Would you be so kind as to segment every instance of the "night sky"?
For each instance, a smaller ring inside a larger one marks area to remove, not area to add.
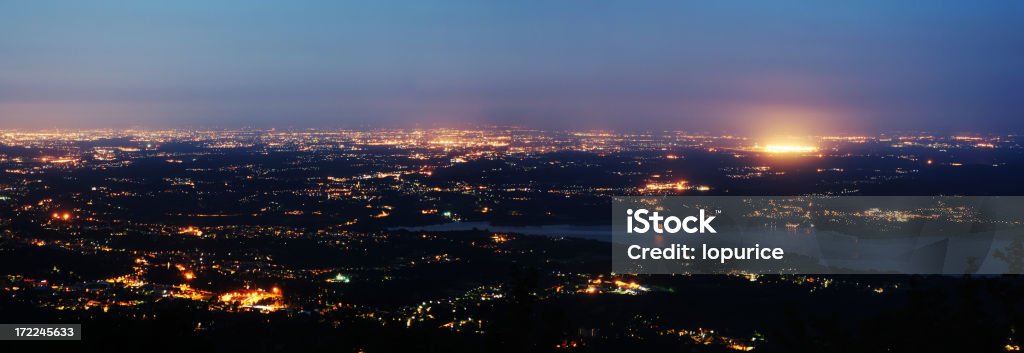
[[[750,133],[768,131],[799,133],[916,130],[960,132],[1021,132],[1024,128],[1024,1],[703,1],[371,1],[89,1],[0,1],[0,128],[155,127],[279,127],[442,126],[497,124],[545,128],[681,129],[691,131]]]

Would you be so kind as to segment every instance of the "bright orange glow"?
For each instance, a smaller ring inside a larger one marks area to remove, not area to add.
[[[641,286],[635,282],[626,282],[619,280],[615,280],[614,283],[617,287],[619,287],[631,289],[637,289],[641,288]]]
[[[140,287],[146,284],[146,283],[136,275],[129,274],[121,276],[107,279],[105,281],[109,283],[117,283],[122,284],[129,287]]]
[[[196,236],[202,236],[203,232],[198,228],[191,226],[188,227],[179,229],[179,234],[189,235]]]
[[[727,348],[734,350],[741,351],[752,351],[755,347],[741,344],[732,344],[727,346]]]
[[[223,294],[219,296],[219,301],[225,304],[229,304],[236,305],[243,308],[250,308],[257,309],[264,312],[269,312],[283,309],[287,307],[283,302],[281,290],[277,287],[273,287],[269,292],[262,289],[238,291]]]
[[[491,237],[492,241],[493,241],[500,244],[509,241],[509,237],[507,236],[508,235],[495,233]]]
[[[782,154],[805,153],[810,153],[817,152],[818,148],[814,146],[804,145],[777,145],[772,144],[762,147],[761,150],[762,152],[774,154]]]

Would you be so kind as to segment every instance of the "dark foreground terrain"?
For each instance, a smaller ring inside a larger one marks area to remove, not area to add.
[[[679,351],[850,352],[973,352],[1018,350],[1024,316],[1024,280],[1014,276],[963,276],[630,275],[610,273],[610,242],[553,235],[539,236],[481,230],[417,231],[410,227],[455,222],[481,222],[504,226],[607,227],[611,195],[1023,195],[1024,158],[1014,136],[965,137],[895,136],[825,139],[816,153],[780,157],[748,149],[745,140],[676,134],[653,136],[532,132],[515,130],[357,131],[189,131],[5,134],[0,153],[0,323],[82,323],[84,340],[77,342],[0,342],[0,351],[359,352]]]

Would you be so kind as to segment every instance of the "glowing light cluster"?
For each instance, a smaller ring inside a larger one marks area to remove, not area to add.
[[[212,296],[211,292],[201,290],[193,288],[187,284],[182,284],[174,287],[175,290],[173,290],[168,294],[171,296],[177,298],[187,299],[200,301],[207,300]]]
[[[676,181],[678,182],[656,183],[650,183],[646,185],[646,189],[651,190],[686,190],[688,187],[688,181]]]
[[[186,227],[179,230],[179,234],[186,235],[198,236],[202,236],[203,234],[202,230],[196,227],[190,226]]]
[[[226,293],[219,296],[220,302],[227,304],[237,305],[239,307],[257,309],[264,312],[270,312],[280,310],[287,307],[283,302],[283,295],[279,288],[275,287],[268,291],[262,289],[244,290]]]
[[[818,152],[818,148],[814,146],[804,145],[777,145],[770,144],[761,148],[761,152],[776,154],[808,153]]]
[[[328,284],[329,283],[350,283],[351,281],[350,277],[347,276],[340,273],[339,273],[334,276],[334,277],[327,279]]]

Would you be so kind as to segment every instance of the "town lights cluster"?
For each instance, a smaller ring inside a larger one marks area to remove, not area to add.
[[[287,307],[283,302],[283,297],[281,291],[278,287],[274,287],[269,291],[258,289],[250,289],[226,293],[219,296],[219,301],[225,304],[234,305],[241,308],[246,308],[257,309],[263,312],[270,312],[279,310]]]

